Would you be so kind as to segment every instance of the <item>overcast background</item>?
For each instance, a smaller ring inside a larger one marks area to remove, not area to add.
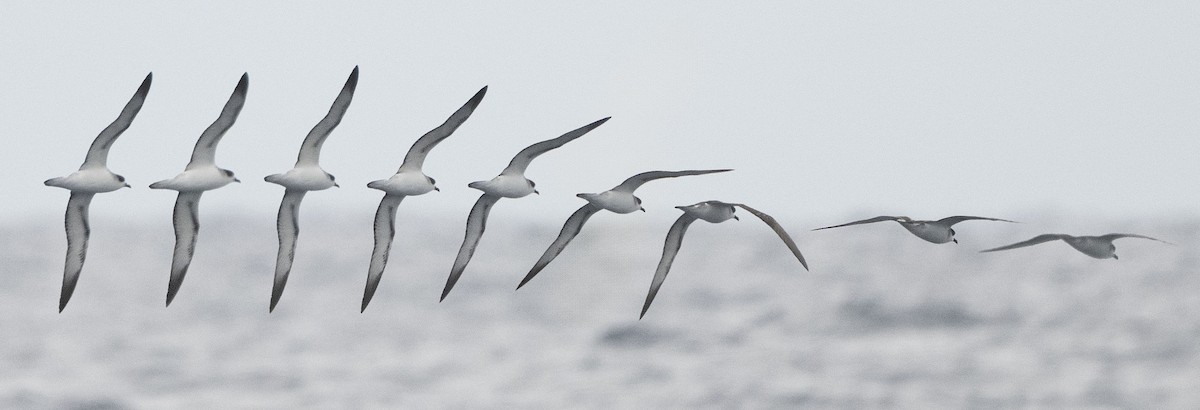
[[[349,112],[323,148],[322,165],[342,183],[342,189],[311,194],[304,214],[372,213],[380,195],[364,184],[392,175],[413,140],[439,123],[484,84],[491,87],[480,108],[459,131],[432,151],[424,171],[438,180],[443,192],[405,202],[403,213],[464,217],[477,193],[465,184],[493,177],[520,148],[609,115],[614,118],[593,133],[535,161],[528,172],[544,195],[498,206],[497,215],[563,218],[582,202],[574,193],[603,191],[636,172],[653,169],[736,168],[736,173],[651,184],[641,194],[658,219],[674,219],[672,207],[712,198],[746,202],[806,228],[882,213],[934,218],[950,214],[979,214],[1016,218],[1040,211],[1132,219],[1156,215],[1193,214],[1200,197],[1194,181],[1200,170],[1200,7],[1194,2],[892,2],[628,3],[560,2],[538,3],[341,4],[306,2],[103,3],[7,2],[0,6],[0,94],[0,135],[8,148],[0,151],[6,191],[0,204],[0,220],[57,225],[67,194],[41,182],[76,170],[92,140],[116,115],[148,71],[155,79],[143,111],[110,152],[109,167],[128,178],[135,188],[99,196],[92,206],[93,221],[116,217],[124,223],[169,220],[174,195],[145,187],[181,172],[200,133],[216,116],[242,71],[250,74],[249,102],[218,150],[217,164],[235,171],[244,182],[205,195],[201,214],[272,217],[283,190],[261,179],[292,167],[302,137],[323,116],[353,66],[362,66],[361,83]]]
[[[1200,408],[1200,288],[1196,176],[1200,174],[1200,2],[529,2],[355,3],[354,7],[314,2],[41,2],[0,2],[0,247],[0,408],[320,408],[343,407],[578,408],[798,408]],[[170,214],[176,194],[146,188],[183,170],[199,133],[212,122],[243,71],[250,74],[248,103],[218,149],[217,164],[236,172],[243,182],[204,194],[200,236],[189,278],[169,310],[162,307],[173,242]],[[70,306],[56,313],[65,242],[61,223],[68,192],[41,183],[77,170],[89,146],[151,70],[155,80],[143,110],[110,151],[109,166],[135,186],[93,200],[88,261]],[[305,198],[295,268],[277,311],[267,314],[276,246],[274,216],[283,190],[261,178],[290,169],[304,135],[322,117],[355,64],[362,67],[358,91],[342,124],[325,142],[321,163],[343,185]],[[369,310],[358,312],[371,245],[371,217],[382,194],[364,185],[393,174],[413,140],[440,123],[484,84],[490,92],[468,122],[429,155],[424,168],[443,191],[406,200],[400,208],[391,262]],[[473,262],[448,300],[436,302],[477,192],[465,184],[494,177],[520,149],[607,116],[614,119],[582,138],[537,159],[527,171],[543,195],[499,202]],[[813,269],[806,273],[773,234],[757,221],[692,227],[670,277],[645,320],[636,320],[676,206],[710,199],[744,202],[775,216],[792,233]],[[736,172],[653,182],[638,190],[649,213],[597,215],[559,258],[519,293],[512,290],[581,200],[574,193],[602,191],[641,171],[733,167]],[[808,229],[881,214],[934,218],[963,213],[1015,219],[1025,223],[970,222],[957,227],[960,245],[925,243],[892,224],[814,232]],[[995,254],[974,252],[1049,231],[1079,234],[1130,232],[1161,237],[1179,246],[1132,239],[1117,242],[1120,261],[1091,259],[1059,243]]]

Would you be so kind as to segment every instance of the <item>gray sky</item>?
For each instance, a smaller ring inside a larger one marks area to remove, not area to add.
[[[358,93],[343,122],[325,144],[321,163],[344,187],[308,195],[304,213],[373,212],[381,195],[364,184],[393,174],[413,140],[442,121],[483,85],[491,90],[469,122],[431,153],[424,171],[438,180],[443,191],[404,202],[405,211],[464,217],[478,193],[465,184],[491,178],[522,148],[608,115],[614,119],[580,140],[538,158],[527,171],[543,195],[498,205],[509,213],[559,222],[582,202],[573,194],[606,190],[634,173],[655,169],[736,168],[734,173],[648,184],[638,192],[652,212],[674,218],[672,207],[710,199],[745,202],[803,227],[840,222],[845,217],[904,214],[920,218],[969,213],[1004,217],[1043,210],[1135,218],[1164,213],[1195,215],[1200,137],[1200,2],[681,2],[479,2],[408,6],[382,1],[349,9],[329,2],[211,2],[186,3],[0,2],[0,112],[6,193],[0,199],[0,221],[59,223],[68,193],[41,183],[76,170],[94,136],[112,121],[147,72],[154,71],[154,84],[142,112],[110,151],[109,166],[136,187],[96,197],[92,217],[168,220],[175,194],[146,188],[183,170],[197,136],[216,116],[242,72],[251,73],[246,109],[218,148],[217,165],[234,170],[244,182],[204,195],[202,214],[273,215],[283,190],[261,178],[291,168],[303,136],[323,116],[352,67],[362,66]]]

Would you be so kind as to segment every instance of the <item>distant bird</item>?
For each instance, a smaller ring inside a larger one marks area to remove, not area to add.
[[[266,181],[284,186],[286,188],[277,217],[277,224],[279,243],[276,266],[269,311],[273,311],[284,289],[292,265],[298,232],[298,208],[306,192],[337,187],[334,176],[324,171],[319,165],[319,154],[323,143],[342,119],[350,104],[359,78],[359,69],[357,65],[352,72],[326,115],[308,134],[302,144],[295,167],[283,174],[275,174],[265,177]]]
[[[952,226],[963,221],[976,220],[997,221],[1015,223],[1014,221],[994,218],[971,216],[952,216],[935,221],[921,220],[913,220],[905,216],[881,216],[873,218],[837,225],[814,229],[814,231],[848,226],[886,221],[895,221],[916,236],[931,243],[940,244],[951,242],[959,243],[954,237],[956,233]]]
[[[130,125],[142,107],[152,82],[152,73],[149,73],[135,93],[123,108],[117,119],[100,132],[91,145],[79,170],[65,177],[53,178],[45,181],[44,185],[69,189],[71,193],[65,215],[65,227],[68,244],[65,262],[64,276],[59,301],[59,313],[63,310],[70,299],[77,284],[85,258],[90,230],[88,220],[88,208],[94,194],[114,191],[123,187],[130,187],[125,178],[110,171],[107,167],[107,155],[113,143]]]
[[[702,202],[693,205],[676,207],[684,212],[671,227],[666,238],[663,253],[658,266],[639,318],[643,318],[663,283],[680,248],[684,234],[691,223],[698,219],[704,220],[711,223],[718,223],[731,219],[740,220],[734,213],[736,207],[742,208],[756,216],[771,227],[792,252],[806,270],[808,266],[795,243],[787,233],[774,218],[744,204],[720,202],[715,200]]]
[[[592,193],[579,193],[578,197],[585,199],[588,203],[582,206],[570,216],[564,224],[558,236],[516,288],[521,288],[542,270],[578,235],[586,221],[593,215],[603,209],[620,214],[627,214],[638,210],[645,211],[641,204],[641,199],[633,195],[634,191],[644,183],[658,179],[726,172],[731,169],[719,169],[717,170],[657,171],[644,172],[633,176],[627,179],[619,185],[609,190],[598,194]]]
[[[1082,253],[1097,259],[1119,259],[1115,253],[1116,249],[1113,241],[1122,238],[1139,238],[1153,240],[1169,244],[1171,243],[1147,236],[1132,234],[1121,234],[1117,233],[1098,236],[1074,236],[1062,234],[1045,234],[1036,236],[1028,240],[1000,247],[980,251],[981,253],[999,251],[1025,247],[1056,240],[1061,240]]]
[[[488,181],[477,181],[467,185],[484,192],[471,209],[467,220],[465,237],[457,255],[440,300],[444,300],[461,276],[470,260],[484,231],[488,214],[492,206],[501,198],[518,198],[537,193],[534,182],[524,177],[524,172],[533,159],[584,135],[606,122],[610,117],[606,117],[553,139],[540,142],[527,147],[518,153],[499,175]]]
[[[219,168],[214,164],[216,147],[222,137],[235,122],[244,105],[248,87],[248,74],[244,73],[221,111],[220,115],[201,135],[196,143],[190,161],[183,172],[171,179],[157,182],[149,186],[153,189],[167,189],[179,191],[173,214],[173,224],[176,238],[165,306],[169,306],[180,288],[194,254],[199,225],[198,216],[198,203],[203,192],[222,187],[232,182],[240,182],[230,170]]]
[[[395,231],[396,209],[405,197],[425,194],[431,191],[439,190],[434,179],[425,175],[421,169],[425,158],[433,147],[448,137],[467,120],[482,100],[487,90],[486,86],[481,89],[466,103],[456,111],[441,125],[422,136],[412,145],[397,173],[388,179],[369,182],[368,187],[386,192],[376,212],[374,223],[374,245],[360,312],[364,311],[371,300],[379,284],[387,262]]]

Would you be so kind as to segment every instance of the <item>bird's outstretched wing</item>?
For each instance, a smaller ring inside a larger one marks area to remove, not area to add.
[[[214,164],[216,147],[220,140],[235,122],[244,105],[248,89],[248,73],[244,73],[221,111],[219,116],[200,136],[195,146],[187,170],[196,167]]]
[[[381,201],[374,218],[374,246],[371,257],[367,280],[362,301],[360,312],[364,312],[376,291],[387,263],[391,245],[394,239],[396,210],[405,196],[386,194]]]
[[[460,126],[468,119],[482,100],[487,91],[488,87],[484,86],[467,102],[450,116],[444,123],[420,137],[409,149],[398,172],[408,169],[418,170],[422,167],[424,159],[434,146],[450,136]]]
[[[107,156],[111,146],[115,141],[130,125],[142,107],[151,85],[153,73],[149,73],[131,98],[124,107],[117,118],[98,134],[91,145],[83,163],[79,169],[99,167],[106,167]]]
[[[718,169],[716,170],[696,170],[674,171],[654,171],[644,172],[633,176],[627,179],[611,190],[615,191],[631,193],[645,183],[653,180],[665,178],[672,178],[684,176],[699,175],[732,171],[732,169]]]
[[[1056,240],[1060,240],[1071,237],[1070,235],[1060,234],[1042,234],[1025,241],[1019,242],[1004,246],[984,250],[980,251],[981,253],[986,252],[1000,251],[1024,247],[1030,246],[1042,243]]]
[[[470,212],[467,220],[465,237],[455,260],[449,277],[439,300],[444,300],[461,276],[474,253],[486,227],[487,218],[491,208],[501,197],[485,194],[477,200]]]
[[[357,85],[360,69],[356,66],[345,83],[343,88],[331,106],[326,116],[310,130],[302,144],[298,157],[296,165],[300,166],[304,165],[313,166],[318,165],[321,145],[340,122],[345,114],[350,104]]]
[[[564,224],[558,236],[519,284],[516,289],[519,289],[527,283],[550,263],[556,256],[560,254],[571,241],[581,230],[586,221],[601,209],[589,203],[582,206],[569,217]]]
[[[307,191],[290,189],[285,191],[277,217],[277,228],[279,243],[277,254],[277,259],[269,311],[273,311],[281,296],[285,286],[293,263],[297,239],[299,234],[298,223],[298,209],[303,198]]]
[[[61,313],[70,299],[77,284],[86,255],[90,229],[88,221],[88,208],[94,193],[72,192],[67,207],[65,217],[65,227],[68,244],[65,262],[64,274],[59,303],[59,312]]]
[[[1110,241],[1117,239],[1124,238],[1138,238],[1152,240],[1168,244],[1174,245],[1173,243],[1154,238],[1152,237],[1135,234],[1125,234],[1118,233],[1114,234],[1107,234],[1098,237]]]
[[[813,229],[814,230],[821,230],[842,227],[854,225],[865,224],[886,221],[896,221],[901,219],[903,217],[887,216],[880,216],[872,218],[836,225]]]
[[[654,277],[639,317],[640,320],[646,313],[662,285],[681,246],[682,240],[685,233],[690,224],[698,218],[684,212],[675,222],[670,229],[665,240],[664,249]]]
[[[808,266],[805,260],[794,241],[778,222],[772,217],[744,204],[731,204],[742,208],[756,216],[774,230],[780,238],[797,258],[804,268],[808,271]]]
[[[935,221],[940,224],[944,224],[948,226],[952,226],[963,221],[974,220],[999,221],[1004,222],[1017,223],[1014,221],[1003,219],[985,217],[971,216],[953,216],[945,218]]]
[[[566,133],[556,138],[536,143],[527,147],[521,151],[511,160],[509,165],[501,172],[504,174],[516,175],[523,174],[533,159],[542,154],[551,150],[562,146],[567,143],[584,135],[601,125],[612,117],[607,117]]]
[[[198,217],[198,203],[203,191],[179,192],[175,205],[173,216],[173,225],[175,233],[175,243],[168,289],[166,297],[166,306],[169,306],[175,297],[181,286],[193,256],[199,228]]]

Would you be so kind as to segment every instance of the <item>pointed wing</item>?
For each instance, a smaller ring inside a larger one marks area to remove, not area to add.
[[[674,171],[654,171],[644,172],[633,176],[627,179],[611,190],[615,191],[631,193],[645,183],[653,180],[665,178],[672,178],[684,176],[699,175],[732,171],[732,169],[718,169],[716,170],[696,170]]]
[[[315,126],[310,131],[303,142],[296,164],[298,166],[306,165],[313,166],[318,165],[320,150],[325,140],[340,122],[345,114],[350,104],[358,82],[359,70],[357,65],[345,83],[343,88],[333,103],[326,116]]]
[[[1099,236],[1099,238],[1104,239],[1110,241],[1117,239],[1124,238],[1138,238],[1152,240],[1168,244],[1174,245],[1173,243],[1165,241],[1151,237],[1141,235],[1133,234],[1121,234],[1110,234]]]
[[[474,253],[481,237],[484,232],[488,214],[493,206],[501,197],[484,194],[477,201],[470,212],[467,220],[465,237],[454,262],[452,269],[439,301],[444,300],[461,276]]]
[[[175,234],[175,243],[168,289],[166,299],[166,306],[170,305],[181,286],[193,256],[199,227],[198,220],[198,204],[202,191],[194,192],[180,192],[174,208],[173,223]]]
[[[1002,219],[985,217],[969,216],[952,216],[945,218],[936,221],[936,223],[941,224],[948,226],[952,226],[963,221],[974,220],[999,221],[1004,222],[1017,223],[1014,221]]]
[[[516,155],[502,173],[507,174],[523,174],[533,159],[542,154],[565,144],[582,136],[601,125],[612,117],[607,117],[566,133],[556,138],[537,143],[525,148]]]
[[[1030,246],[1046,242],[1068,238],[1070,237],[1069,235],[1059,234],[1042,234],[1034,237],[1028,240],[1004,246],[980,251],[981,253],[986,252],[1000,251],[1024,247]]]
[[[187,170],[197,166],[212,165],[214,161],[216,147],[222,137],[234,124],[244,105],[248,88],[248,73],[244,73],[234,90],[222,109],[219,116],[200,136],[195,146]]]
[[[797,246],[790,236],[774,218],[744,204],[732,204],[742,208],[756,216],[774,230],[780,238],[797,258],[804,268],[808,271],[808,266]]]
[[[821,230],[842,227],[854,225],[874,223],[878,222],[887,221],[895,221],[901,218],[900,217],[890,216],[880,216],[878,217],[872,218],[836,225],[813,229],[814,230]]]
[[[449,136],[468,119],[482,100],[488,88],[484,86],[466,103],[456,111],[441,125],[422,136],[411,146],[398,172],[408,169],[418,170],[422,167],[424,159],[433,147]]]
[[[601,209],[588,203],[582,206],[567,219],[562,228],[558,236],[516,288],[519,289],[527,283],[551,262],[555,257],[561,253],[574,237],[578,235],[586,221]]]
[[[395,231],[395,218],[397,207],[406,196],[385,194],[376,212],[374,222],[374,246],[371,257],[367,280],[362,301],[360,312],[363,312],[373,297],[380,281],[387,262]]]
[[[285,191],[277,217],[277,227],[279,242],[278,253],[269,311],[273,311],[280,298],[286,284],[292,266],[298,234],[298,209],[306,191],[289,189]]]
[[[666,278],[675,257],[680,249],[683,237],[688,227],[696,218],[690,214],[684,213],[675,222],[671,227],[667,235],[662,256],[656,270],[652,283],[640,314],[639,319],[643,317],[646,313]]]
[[[151,85],[153,73],[149,73],[135,93],[124,107],[118,117],[99,134],[92,143],[80,169],[99,167],[106,167],[108,151],[117,138],[128,128],[142,107]]]
[[[85,260],[90,229],[88,221],[88,207],[94,194],[90,193],[72,192],[67,207],[65,218],[65,227],[68,244],[65,262],[64,274],[59,303],[59,312],[61,313],[70,299],[76,286]]]

